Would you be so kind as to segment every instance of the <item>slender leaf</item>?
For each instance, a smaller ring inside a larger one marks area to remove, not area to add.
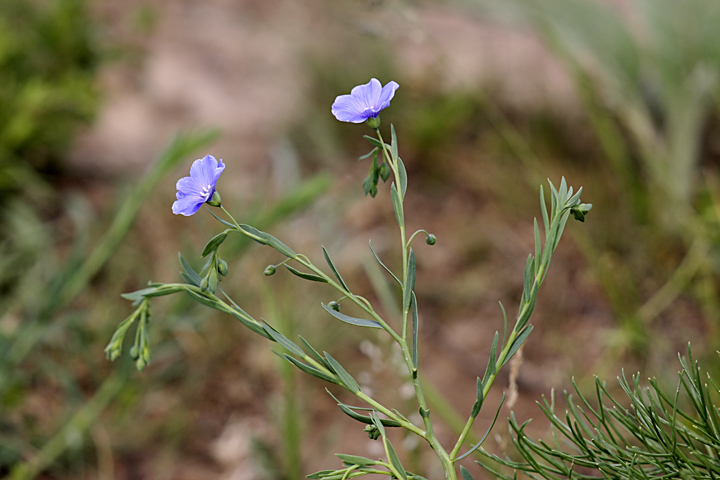
[[[224,225],[231,228],[236,229],[237,229],[237,226],[227,221],[220,218],[206,205],[206,207],[210,214],[216,219]]]
[[[352,393],[357,393],[360,391],[360,387],[353,377],[342,367],[340,363],[335,360],[328,352],[324,352],[325,357],[330,365],[333,371],[337,374],[343,385],[347,387]]]
[[[278,343],[288,350],[290,352],[300,357],[304,357],[306,355],[304,351],[297,345],[265,321],[264,327],[266,332]]]
[[[398,145],[396,133],[394,127],[395,126],[391,124],[391,152],[393,160],[396,160],[398,157]]]
[[[399,178],[400,190],[403,200],[406,194],[407,186],[407,174],[406,169],[402,160],[400,157],[397,157],[397,163]]]
[[[336,311],[324,304],[321,305],[325,310],[336,318],[344,322],[354,325],[363,327],[376,328],[382,328],[382,325],[378,322],[374,320],[352,317]]]
[[[414,290],[416,274],[416,264],[414,252],[411,247],[408,257],[408,262],[406,279],[406,283],[404,287],[403,298],[403,307],[405,312],[408,312],[410,309],[413,291]]]
[[[496,422],[505,399],[505,394],[504,392],[494,418],[491,424],[479,442],[475,445],[467,452],[456,459],[458,461],[463,459],[478,449],[484,442],[487,437],[494,426]]]
[[[295,252],[289,247],[275,237],[267,233],[263,233],[268,245],[275,249],[280,253],[294,260],[297,256]]]
[[[463,466],[460,467],[460,468],[463,479],[464,480],[474,480],[474,479],[467,469]]]
[[[248,236],[255,241],[263,245],[267,245],[268,243],[265,237],[264,233],[249,225],[243,224],[238,225],[242,231]]]
[[[370,248],[376,259],[381,266],[395,279],[400,286],[402,286],[402,283],[400,279],[383,263],[374,249],[371,241],[370,239],[369,244]]]
[[[181,265],[183,269],[190,281],[187,283],[191,283],[196,286],[199,286],[202,280],[200,276],[194,271],[186,261],[183,256],[179,252],[179,258]]]
[[[503,363],[503,366],[508,362],[517,351],[523,344],[533,330],[533,325],[528,324],[520,333],[513,342]]]
[[[300,271],[286,264],[284,266],[292,273],[297,276],[306,280],[313,281],[321,283],[329,283],[326,279],[320,276],[314,274],[306,273]]]
[[[322,247],[323,251],[324,257],[326,261],[332,272],[338,281],[345,290],[345,291],[350,292],[350,291],[331,259],[325,247]]]
[[[330,366],[324,358],[301,336],[299,337],[304,346],[307,348],[311,355],[313,357],[324,366],[330,370]]]
[[[499,333],[496,331],[490,351],[490,355],[488,363],[485,374],[482,381],[483,385],[487,383],[488,380],[491,376],[496,374],[496,361],[497,363],[496,353],[499,340]]]
[[[419,328],[418,321],[418,312],[416,296],[413,291],[412,298],[412,359],[414,368],[417,369],[418,367],[418,332]]]
[[[373,146],[382,150],[383,148],[383,143],[381,142],[377,139],[373,137],[364,134],[364,138],[370,142]]]
[[[349,465],[367,466],[376,465],[380,463],[380,462],[365,457],[352,455],[342,454],[334,454],[338,457],[346,464]]]
[[[202,252],[201,256],[204,257],[213,251],[217,250],[219,246],[227,237],[227,231],[225,231],[220,233],[215,236],[207,243]]]
[[[195,300],[204,305],[217,310],[222,310],[222,303],[216,300],[207,297],[194,291],[194,290],[187,288],[184,290]]]
[[[402,200],[400,196],[394,182],[391,186],[391,193],[392,201],[397,221],[399,226],[404,226],[404,216]]]
[[[335,384],[341,384],[337,377],[331,376],[314,367],[301,362],[293,357],[287,354],[276,354],[287,360],[304,372],[314,376],[322,380]]]
[[[408,480],[407,474],[398,457],[390,441],[385,437],[383,439],[387,447],[390,459],[390,461],[393,466],[401,476],[402,480]]]

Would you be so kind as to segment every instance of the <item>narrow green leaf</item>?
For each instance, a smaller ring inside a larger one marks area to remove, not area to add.
[[[363,160],[371,157],[372,156],[377,154],[378,148],[379,147],[376,147],[368,153],[359,157],[359,160]]]
[[[336,311],[324,304],[322,306],[325,310],[336,318],[346,323],[354,325],[363,327],[376,328],[382,328],[382,325],[378,322],[374,320],[355,318],[357,317],[351,317],[340,312]]]
[[[546,246],[549,233],[549,225],[550,225],[544,193],[542,185],[540,187],[540,200],[544,229],[546,240]]]
[[[293,364],[302,371],[322,380],[335,384],[341,384],[337,377],[333,377],[313,367],[302,362],[287,354],[277,354],[287,360]]]
[[[335,470],[322,470],[306,476],[306,478],[307,478],[311,480],[320,480],[326,477],[335,472]]]
[[[391,152],[393,160],[397,159],[398,157],[398,145],[396,133],[394,127],[395,126],[391,124]]]
[[[397,164],[399,177],[400,191],[404,200],[407,188],[407,174],[406,169],[403,162],[399,156],[397,159]]]
[[[274,339],[268,334],[263,325],[245,313],[242,309],[238,310],[233,309],[229,312],[244,325],[252,331],[270,340]]]
[[[474,479],[467,469],[463,466],[460,467],[460,468],[463,479],[464,480],[474,480]]]
[[[501,400],[492,423],[491,424],[483,436],[477,444],[472,447],[469,451],[462,455],[457,458],[456,461],[460,461],[478,449],[483,444],[496,422],[505,399],[505,393],[503,393]]]
[[[410,310],[412,296],[415,284],[416,272],[416,263],[414,253],[411,247],[408,257],[408,262],[406,279],[406,283],[404,287],[403,298],[403,303],[404,311],[407,312]]]
[[[346,464],[349,465],[370,466],[379,464],[380,462],[365,457],[352,455],[342,454],[334,454],[339,458]]]
[[[198,287],[201,285],[198,283],[196,284],[194,280],[194,279],[184,272],[181,272],[180,271],[181,275],[186,282],[188,284]]]
[[[535,245],[534,268],[534,274],[537,274],[538,270],[539,270],[541,261],[542,247],[537,219],[535,217],[534,222],[534,235]]]
[[[299,336],[300,339],[304,346],[307,348],[311,355],[313,357],[324,366],[329,369],[330,369],[330,367],[326,360],[305,340],[302,336]]]
[[[377,139],[373,137],[364,134],[364,138],[368,141],[374,146],[382,150],[383,148],[383,143],[382,143]]]
[[[390,461],[393,466],[401,476],[402,480],[408,480],[407,474],[398,457],[390,441],[384,436],[383,440],[386,444],[389,453]]]
[[[143,289],[128,293],[121,294],[121,297],[132,301],[136,301],[145,298],[163,296],[179,292],[184,289],[180,286],[174,287],[170,287],[165,285],[161,285]]]
[[[196,292],[191,289],[187,288],[184,290],[194,299],[200,303],[211,308],[218,310],[222,310],[222,303],[207,297]]]
[[[352,418],[364,424],[374,424],[375,420],[369,416],[364,416],[354,411],[357,410],[362,410],[374,412],[374,409],[370,408],[352,406],[345,404],[340,401],[326,388],[326,392],[334,399],[342,411]],[[399,427],[402,425],[398,422],[390,419],[379,419],[382,425],[386,427]]]
[[[326,262],[330,268],[332,272],[338,281],[345,290],[345,291],[350,292],[350,291],[331,259],[324,245],[322,248]]]
[[[306,273],[300,271],[286,264],[284,266],[292,273],[297,276],[306,280],[313,281],[321,283],[328,283],[328,281],[324,278],[314,274]]]
[[[370,414],[371,419],[373,420],[373,424],[377,427],[380,433],[384,438],[386,434],[385,429],[379,417],[377,412],[373,411]]]
[[[300,357],[304,357],[306,355],[304,351],[280,332],[273,327],[265,321],[264,327],[266,332],[278,343],[285,348],[290,352]]]
[[[502,344],[504,345],[505,343],[507,331],[507,327],[508,323],[506,311],[502,302],[499,302],[503,316],[504,324],[504,331],[503,335]]]
[[[402,200],[399,194],[394,182],[391,186],[391,196],[394,209],[397,221],[399,226],[404,227],[404,216]]]
[[[352,376],[328,353],[324,352],[325,357],[332,369],[338,376],[343,385],[354,394],[358,393],[360,391],[360,387]]]
[[[212,216],[224,225],[233,229],[237,229],[237,227],[233,224],[218,217],[210,208],[206,206],[207,210],[209,211]]]
[[[419,328],[418,321],[418,312],[416,296],[413,291],[412,298],[412,359],[414,368],[417,369],[418,367],[418,332]]]
[[[513,342],[503,363],[503,366],[508,362],[517,351],[523,344],[533,330],[533,325],[527,325],[515,339]]]
[[[370,239],[369,244],[370,248],[376,259],[381,266],[395,279],[400,286],[402,286],[402,283],[400,279],[383,263],[374,249],[371,241]]]
[[[207,243],[202,252],[201,256],[204,257],[219,247],[227,237],[227,232],[225,231],[220,233],[215,236]]]
[[[193,270],[183,257],[181,253],[179,253],[179,259],[182,267],[187,276],[191,280],[187,283],[191,283],[196,286],[199,286],[202,280],[200,276]]]
[[[528,300],[531,293],[533,283],[534,275],[533,262],[533,258],[531,254],[529,254],[526,263],[524,274],[524,283],[523,300],[526,301]]]
[[[496,374],[496,361],[497,363],[496,353],[499,340],[499,333],[496,331],[491,348],[490,353],[489,359],[485,374],[482,381],[483,385],[488,382],[489,377]]]
[[[280,253],[294,260],[297,256],[295,252],[289,247],[275,237],[267,233],[263,233],[268,245],[275,249]]]
[[[244,224],[240,224],[240,229],[249,237],[258,243],[264,245],[268,245],[267,241],[264,236],[264,233],[249,225]]]

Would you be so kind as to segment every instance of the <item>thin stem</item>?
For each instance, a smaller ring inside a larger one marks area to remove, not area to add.
[[[427,236],[429,235],[427,231],[423,229],[419,229],[421,230],[418,230],[414,233],[413,234],[407,242],[407,243],[406,247],[409,248],[413,241],[415,237],[416,236],[420,233],[425,233],[426,237]]]
[[[240,230],[240,225],[236,220],[224,207],[225,206],[220,205],[219,207],[231,220],[234,225]]]

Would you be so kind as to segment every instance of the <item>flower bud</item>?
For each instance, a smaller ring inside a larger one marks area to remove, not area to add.
[[[137,360],[139,357],[139,350],[137,346],[133,346],[130,350],[130,356],[133,360]]]
[[[378,171],[380,176],[384,182],[387,181],[390,176],[391,172],[391,170],[387,163],[383,163],[379,168]]]
[[[211,206],[216,207],[220,207],[221,205],[221,197],[218,191],[215,191],[212,197],[207,203]]]
[[[436,244],[436,236],[432,234],[428,234],[426,238],[426,244],[431,246]]]
[[[228,272],[228,263],[224,260],[220,259],[218,263],[217,267],[219,274],[224,275],[222,276],[227,276]]]
[[[364,431],[368,433],[368,437],[373,440],[377,440],[379,438],[380,434],[380,433],[377,427],[373,424],[374,425],[367,425],[364,429]]]
[[[268,265],[264,271],[264,275],[267,276],[271,276],[275,274],[276,272],[276,267],[273,265]]]
[[[340,310],[340,306],[338,302],[336,301],[332,301],[327,305],[334,310],[339,312]]]
[[[379,116],[375,116],[377,117],[371,117],[367,119],[366,123],[372,128],[376,130],[380,127],[381,122]]]
[[[206,291],[208,289],[209,283],[208,279],[209,278],[205,277],[201,280],[200,288],[202,292]]]

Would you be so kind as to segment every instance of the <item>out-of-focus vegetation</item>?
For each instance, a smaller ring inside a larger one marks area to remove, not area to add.
[[[45,177],[62,171],[62,159],[79,127],[89,124],[97,110],[99,99],[96,76],[101,56],[95,23],[91,22],[84,0],[60,0],[49,2],[30,0],[5,0],[0,5],[0,205],[5,205],[9,198],[18,194],[37,195],[39,188],[49,188]]]

